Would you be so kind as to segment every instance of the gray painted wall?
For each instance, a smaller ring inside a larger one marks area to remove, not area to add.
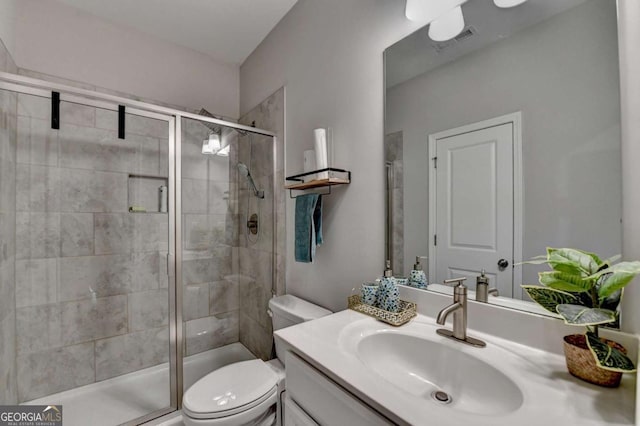
[[[36,71],[162,102],[194,109],[204,107],[212,113],[235,119],[239,118],[239,75],[238,66],[217,61],[199,52],[174,44],[126,27],[117,25],[57,1],[21,0],[2,0],[0,7],[0,35],[14,46],[9,46],[19,67]]]
[[[615,2],[591,0],[500,42],[394,87],[387,92],[387,133],[403,130],[405,137],[406,228],[411,230],[411,237],[405,238],[406,270],[410,270],[413,255],[428,253],[428,135],[517,111],[522,111],[523,127],[524,213],[523,258],[527,259],[545,252],[547,246],[577,247],[609,257],[621,253],[621,220],[622,198],[620,139],[620,105],[616,15]],[[523,282],[537,283],[537,268],[526,265],[523,269]]]
[[[284,83],[287,87],[286,128],[287,133],[286,162],[288,175],[302,169],[302,152],[312,146],[312,129],[320,124],[335,128],[337,144],[337,163],[354,171],[353,183],[342,192],[326,197],[325,222],[326,244],[319,249],[316,263],[311,265],[294,264],[291,246],[293,235],[291,224],[287,229],[287,283],[288,291],[333,309],[345,308],[345,297],[364,280],[379,274],[384,254],[383,94],[382,51],[422,25],[406,21],[403,14],[404,2],[400,0],[350,1],[329,0],[321,2],[301,0],[241,67],[241,111],[247,111]],[[640,56],[633,43],[640,35],[634,23],[640,21],[640,7],[635,0],[621,0],[624,41],[621,46],[625,59],[623,71],[623,104],[628,106],[628,118],[623,118],[623,147],[625,183],[640,180],[640,171],[631,169],[640,155],[637,144],[630,141],[640,139],[640,84],[631,78],[640,74]],[[628,258],[640,258],[640,218],[635,213],[640,206],[640,192],[626,183],[624,191],[624,255]],[[640,331],[640,314],[627,309],[628,313],[622,327],[630,331]],[[629,306],[640,299],[640,291],[628,288],[625,304]],[[287,214],[293,214],[293,201],[288,201]]]
[[[637,42],[640,38],[640,2],[633,0],[619,0],[619,24],[621,67],[622,138],[623,202],[623,254],[626,260],[635,260],[640,259],[640,194],[637,187],[640,180],[640,169],[638,165],[640,158],[640,78],[640,53]],[[640,310],[637,306],[640,302],[640,278],[626,288],[623,303],[623,313],[622,326],[624,330],[635,333],[640,333]],[[640,406],[637,406],[637,418],[640,418]]]
[[[291,175],[302,171],[303,150],[313,149],[313,129],[317,127],[332,127],[335,144],[335,165],[353,171],[352,185],[336,189],[323,199],[323,222],[324,244],[318,248],[315,264],[296,263],[293,254],[293,219],[287,223],[287,291],[333,310],[343,309],[352,288],[380,275],[384,267],[384,213],[383,86],[382,52],[388,46],[421,26],[404,19],[404,0],[300,0],[241,67],[241,113],[249,110],[282,85],[286,85],[286,131],[285,174]],[[287,199],[287,217],[294,218],[294,200]]]

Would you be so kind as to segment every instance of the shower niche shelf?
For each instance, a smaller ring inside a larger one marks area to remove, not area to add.
[[[168,185],[168,178],[163,176],[135,174],[129,174],[128,179],[128,208],[130,213],[167,213],[167,198],[163,203],[160,188],[163,187],[166,193]]]
[[[326,168],[286,177],[286,181],[296,182],[285,185],[285,189],[289,189],[291,198],[296,198],[293,194],[294,191],[316,190],[324,188],[327,192],[320,192],[324,195],[330,194],[332,186],[350,184],[351,180],[351,172],[346,170],[334,168]],[[326,177],[318,178],[318,174],[326,173]]]

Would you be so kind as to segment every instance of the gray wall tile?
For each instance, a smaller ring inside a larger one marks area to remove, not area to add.
[[[125,174],[73,169],[61,169],[60,173],[61,185],[61,211],[70,212],[128,212],[127,199],[127,182],[128,176]]]
[[[230,281],[223,280],[215,282],[209,284],[209,313],[213,315],[231,311],[238,310],[240,305],[239,300],[240,293],[238,284]]]
[[[207,283],[221,280],[231,272],[231,248],[227,246],[221,246],[205,252],[206,257],[193,259],[183,260],[183,281],[185,285],[192,284]]]
[[[51,121],[51,102],[49,98],[42,97],[26,94],[18,94],[17,112],[18,116],[22,116]]]
[[[0,404],[17,404],[16,343],[15,274],[16,202],[17,122],[17,95],[7,91],[0,91],[0,207],[0,283],[0,390]],[[0,40],[0,62],[3,71],[15,72],[15,63],[3,44]]]
[[[167,138],[169,130],[168,123],[163,121],[131,114],[126,114],[126,136],[133,134],[158,138]],[[101,129],[114,130],[118,130],[118,119],[117,112],[104,109],[97,109],[96,114],[96,127]]]
[[[95,254],[103,254],[120,253],[163,250],[167,250],[168,238],[168,215],[159,213],[155,214],[122,213],[118,214],[95,214]]]
[[[62,342],[66,345],[123,334],[127,333],[127,296],[121,295],[87,300],[61,303]]]
[[[27,213],[21,212],[16,214],[16,258],[20,259],[37,258],[45,258],[58,257],[60,254],[60,213]]]
[[[239,338],[241,343],[255,355],[265,361],[271,359],[272,343],[272,336],[271,327],[265,328],[261,324],[242,312],[240,312],[239,317],[240,328],[239,331]]]
[[[19,403],[91,383],[95,379],[94,363],[94,342],[65,347],[17,357],[17,382]]]
[[[0,346],[0,388],[4,391],[0,393],[0,404],[5,405],[17,403],[17,374],[15,362],[16,356],[15,331],[15,316],[13,311],[12,314],[0,319],[0,341],[3,343]]]
[[[154,289],[158,287],[159,257],[158,253],[140,253],[142,254],[76,257],[64,258],[59,260],[59,267],[60,275],[58,297],[60,301],[84,299],[92,297],[92,290],[99,297],[115,295],[138,291]]]
[[[55,304],[18,308],[16,311],[16,333],[17,351],[19,355],[62,346],[61,341],[61,330],[60,307],[57,303]]]
[[[91,106],[78,104],[64,101],[60,105],[60,117],[61,127],[64,128],[70,124],[82,126],[87,126],[91,127],[95,126],[95,114],[96,108]]]
[[[138,135],[127,135],[125,140],[118,139],[117,132],[89,127],[70,125],[61,126],[59,135],[60,143],[60,166],[64,167],[119,172],[124,172],[156,175],[159,171],[159,143],[157,139]]]
[[[129,322],[129,332],[150,329],[168,325],[169,307],[169,298],[167,290],[160,289],[142,292],[132,293],[128,295]]]
[[[185,326],[186,346],[186,351],[187,355],[191,355],[238,341],[239,328],[238,317],[238,311],[207,317],[186,322]]]
[[[209,284],[203,283],[205,284],[188,285],[184,286],[183,295],[183,320],[188,321],[208,316],[209,314]]]
[[[55,167],[42,166],[38,165],[17,164],[16,186],[17,192],[16,209],[19,211],[44,212],[55,212],[60,211],[60,186],[59,169]]]
[[[182,213],[198,213],[203,214],[207,213],[207,181],[200,179],[183,179],[182,184]]]
[[[18,127],[17,162],[25,164],[33,164],[55,166],[58,164],[59,149],[58,131],[51,129],[50,117],[45,120],[31,117],[20,116],[17,120]],[[50,113],[50,102],[47,102],[47,117]]]
[[[17,308],[53,303],[57,302],[57,261],[54,257],[50,259],[17,260],[15,264],[15,280],[16,286],[15,303]]]
[[[234,233],[230,227],[232,224],[232,218],[224,215],[188,214],[183,216],[183,224],[184,228],[183,235],[183,246],[185,250],[205,250],[210,249],[221,244],[233,245],[236,239],[233,239]]]
[[[87,213],[64,213],[60,215],[61,241],[61,257],[90,255],[94,254],[94,234],[93,230],[94,224],[94,218],[93,214]]]
[[[96,363],[96,380],[99,381],[167,362],[169,358],[169,335],[167,327],[152,329],[96,341],[95,353]],[[170,392],[167,388],[165,392]]]

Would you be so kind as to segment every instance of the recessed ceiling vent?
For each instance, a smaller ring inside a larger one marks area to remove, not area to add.
[[[439,53],[443,51],[453,47],[472,38],[477,35],[477,30],[472,25],[467,26],[455,37],[453,39],[442,42],[433,42],[431,43],[434,49]]]

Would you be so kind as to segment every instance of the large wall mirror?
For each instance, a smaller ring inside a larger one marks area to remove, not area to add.
[[[426,26],[385,50],[385,155],[387,174],[387,251],[396,276],[408,276],[417,256],[421,256],[432,290],[448,290],[440,285],[445,279],[466,276],[471,290],[483,269],[500,296],[489,301],[516,299],[515,305],[525,308],[535,305],[524,296],[520,284],[537,284],[540,267],[515,264],[544,253],[547,246],[580,248],[609,257],[621,253],[622,227],[621,223],[622,197],[619,71],[616,0],[529,0],[514,8],[500,9],[490,0],[470,0],[462,5],[466,28],[452,40],[436,42],[430,38]]]

